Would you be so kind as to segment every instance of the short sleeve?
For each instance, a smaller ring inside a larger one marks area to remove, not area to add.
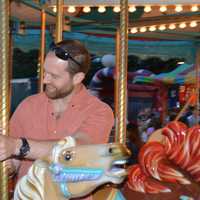
[[[93,105],[93,106],[90,111],[90,113],[80,127],[78,131],[84,133],[86,133],[91,139],[92,143],[97,144],[103,143],[107,143],[114,123],[114,118],[113,113],[110,107],[107,105],[103,103],[102,104],[100,107]]]
[[[26,99],[19,104],[19,105],[13,114],[9,122],[9,135],[16,138],[23,137],[24,135],[24,123],[26,123],[26,119],[25,121],[24,118],[27,118],[27,113],[29,108],[28,103],[28,98]]]

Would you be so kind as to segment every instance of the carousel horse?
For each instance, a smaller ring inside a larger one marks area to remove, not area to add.
[[[14,200],[51,200],[49,199],[58,200],[67,200],[73,198],[84,196],[90,193],[99,186],[110,182],[116,184],[121,184],[128,172],[123,167],[127,160],[130,154],[129,152],[123,144],[116,143],[106,144],[84,145],[75,146],[75,140],[71,137],[67,137],[66,139],[61,141],[55,145],[49,158],[38,160],[35,161],[29,170],[27,175],[18,181],[14,195]]]
[[[131,190],[144,193],[151,193],[149,194],[172,192],[172,190],[168,186],[164,186],[166,182],[185,185],[189,185],[195,182],[200,183],[200,125],[196,125],[190,128],[187,127],[184,123],[177,121],[172,121],[164,127],[160,129],[153,133],[149,140],[140,150],[138,157],[138,164],[132,165],[129,169],[128,182],[128,186]]]

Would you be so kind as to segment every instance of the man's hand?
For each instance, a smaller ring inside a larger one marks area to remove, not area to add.
[[[0,133],[0,161],[3,161],[7,159],[16,154],[18,147],[19,149],[20,144],[20,140],[16,139],[13,138],[8,136],[2,135]]]

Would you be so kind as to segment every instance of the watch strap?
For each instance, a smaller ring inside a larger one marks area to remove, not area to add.
[[[30,151],[30,147],[28,142],[27,139],[22,137],[21,139],[20,137],[22,144],[19,150],[19,155],[18,153],[17,157],[22,158],[24,158],[26,155],[27,157],[27,155]]]

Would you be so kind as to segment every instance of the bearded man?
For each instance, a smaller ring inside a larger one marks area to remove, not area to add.
[[[25,175],[33,160],[39,159],[47,155],[51,150],[54,144],[67,136],[71,136],[75,139],[77,144],[88,144],[107,143],[114,121],[113,114],[109,106],[102,102],[94,96],[90,95],[86,88],[82,83],[90,67],[90,57],[88,52],[83,44],[76,40],[65,40],[56,44],[48,53],[45,59],[44,66],[44,82],[45,88],[44,92],[26,98],[17,108],[10,121],[9,136],[0,135],[0,161],[11,159],[13,169],[18,172],[18,177]]]

